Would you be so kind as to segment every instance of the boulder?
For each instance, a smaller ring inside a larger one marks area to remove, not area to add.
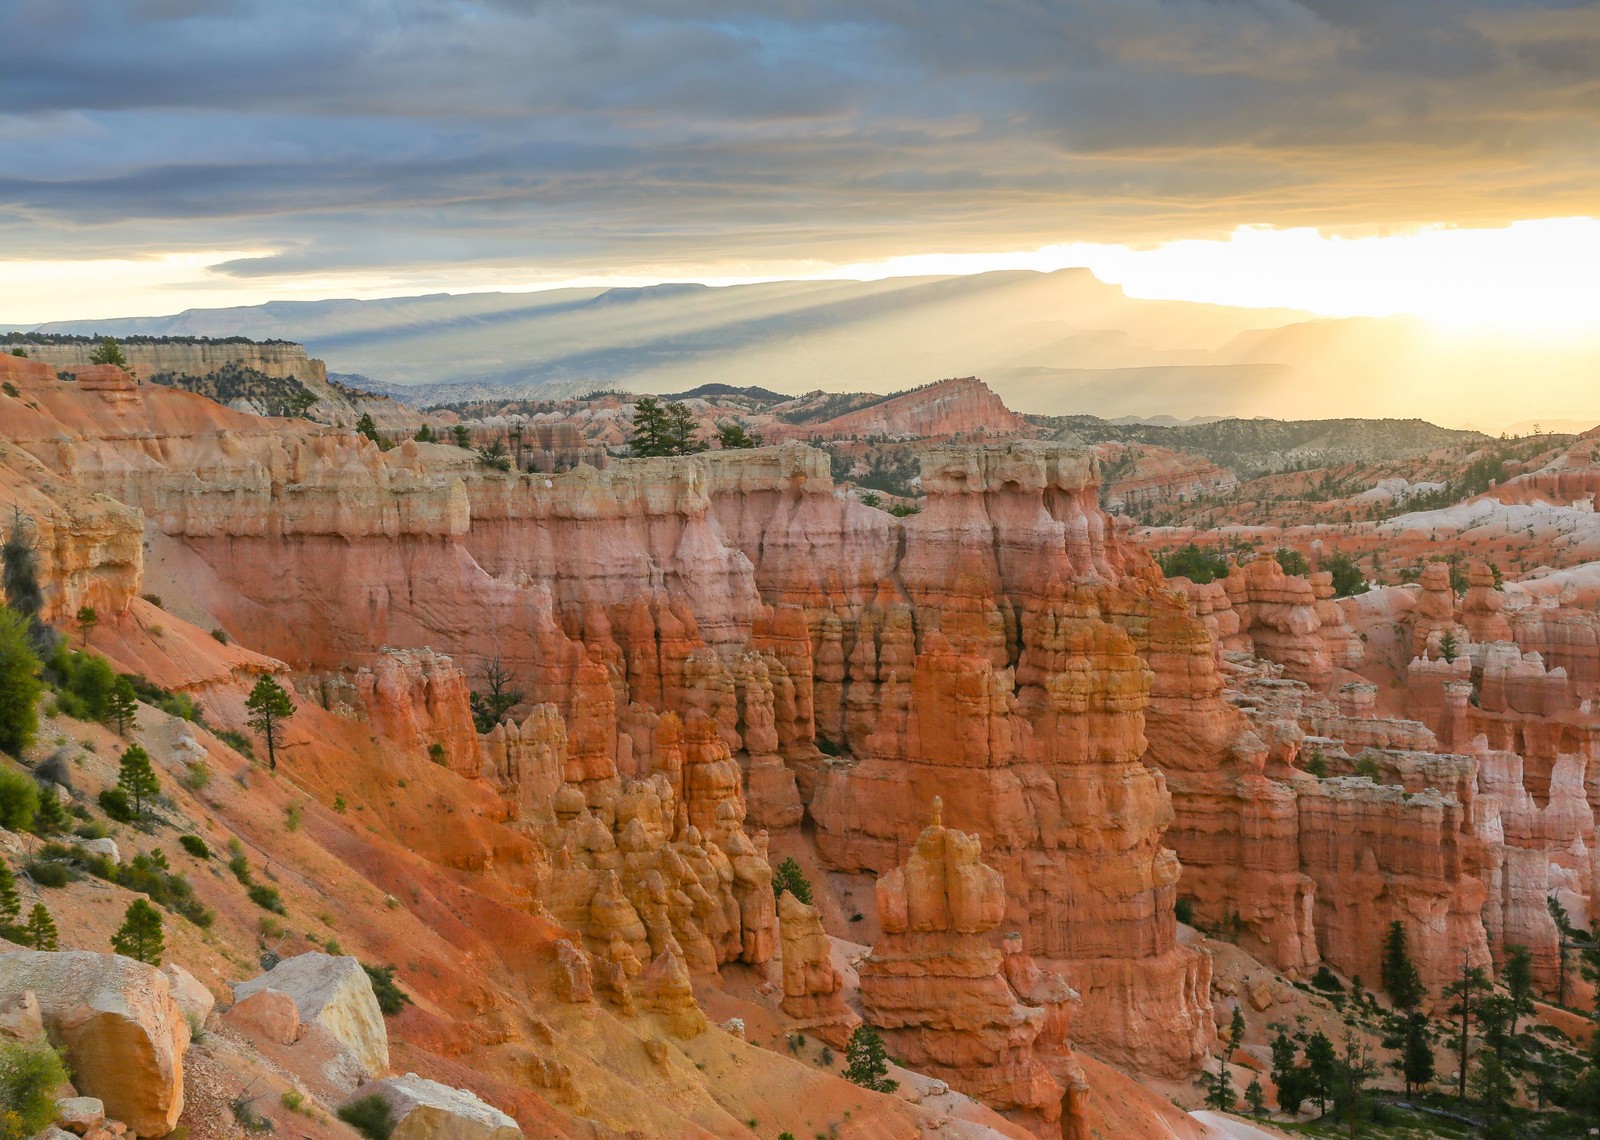
[[[56,1121],[59,1126],[80,1135],[103,1124],[105,1120],[105,1110],[103,1102],[93,1097],[77,1096],[58,1100],[56,1104]]]
[[[35,994],[30,989],[17,993],[0,995],[0,1040],[19,1042],[33,1042],[44,1035],[44,1027],[39,1003]]]
[[[88,855],[103,856],[107,858],[114,864],[120,865],[121,861],[119,848],[115,840],[108,838],[77,840],[75,845]]]
[[[292,1045],[299,1039],[303,1031],[296,1002],[289,994],[276,990],[260,990],[238,1001],[223,1017],[227,1023],[254,1039],[270,1041],[283,1045]]]
[[[284,959],[267,973],[233,987],[236,1005],[260,991],[274,990],[292,997],[301,1023],[318,1026],[344,1048],[370,1078],[381,1076],[388,1070],[389,1056],[385,1023],[370,981],[357,959],[313,952]]]
[[[197,978],[184,968],[174,963],[168,963],[162,967],[162,973],[166,975],[171,995],[191,1027],[203,1026],[215,1006],[215,997]]]
[[[377,1095],[388,1104],[394,1126],[390,1140],[521,1140],[521,1129],[512,1117],[489,1105],[470,1092],[422,1078],[413,1073],[372,1082],[361,1086],[345,1103]]]
[[[174,1130],[184,1105],[183,1057],[190,1035],[178,1004],[171,997],[167,977],[157,969],[123,956],[80,951],[54,952],[21,951],[0,955],[0,1002],[30,990],[36,995],[44,1026],[52,1042],[64,1050],[78,1092],[101,1100],[107,1113],[144,1137],[161,1137]]]

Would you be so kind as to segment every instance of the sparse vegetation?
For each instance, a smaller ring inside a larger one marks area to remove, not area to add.
[[[368,1140],[388,1140],[394,1128],[390,1107],[383,1098],[374,1094],[351,1102],[340,1107],[336,1113],[340,1120],[348,1124]]]
[[[362,967],[371,982],[381,1012],[386,1016],[393,1016],[399,1013],[406,1005],[411,1004],[411,999],[394,980],[395,965],[376,966],[363,963]]]
[[[786,857],[773,872],[773,886],[776,896],[786,892],[791,893],[800,903],[812,904],[812,887],[799,865],[792,857]]]
[[[26,1043],[0,1040],[0,1140],[24,1140],[41,1132],[55,1119],[57,1090],[69,1080],[70,1074],[60,1054],[45,1040]]]
[[[154,966],[160,966],[164,951],[163,924],[159,911],[144,899],[135,899],[127,908],[122,925],[110,941],[116,952]]]

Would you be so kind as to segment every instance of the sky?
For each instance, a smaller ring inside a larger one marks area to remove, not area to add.
[[[1572,0],[852,0],[652,0],[549,3],[527,0],[0,0],[0,321],[26,323],[294,299],[677,280],[716,282],[1085,265],[1137,295],[1294,307],[1330,315],[1418,313],[1445,324],[1556,338],[1600,331],[1600,128],[1600,5]]]

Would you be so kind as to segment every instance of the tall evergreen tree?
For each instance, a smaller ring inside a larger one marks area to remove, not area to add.
[[[775,870],[773,877],[773,886],[775,894],[780,895],[785,892],[792,894],[798,901],[809,905],[813,902],[811,885],[797,862],[791,857],[786,857]]]
[[[269,756],[269,770],[276,770],[276,750],[282,743],[283,722],[294,715],[295,705],[286,690],[271,675],[263,675],[256,684],[246,702],[248,714],[247,722],[262,738],[267,745]]]
[[[46,906],[42,903],[36,903],[31,912],[28,921],[23,928],[23,937],[25,944],[37,951],[54,951],[58,949],[59,941],[57,928]]]
[[[708,444],[697,439],[698,423],[691,409],[686,404],[671,402],[666,404],[666,419],[670,449],[668,454],[679,455],[691,454],[707,450]]]
[[[1385,940],[1381,969],[1381,983],[1397,1009],[1408,1010],[1415,1009],[1426,995],[1418,969],[1409,956],[1406,931],[1401,921],[1391,921]]]
[[[93,631],[99,623],[97,611],[92,606],[84,605],[78,609],[75,619],[80,631],[81,645],[86,648]]]
[[[136,815],[144,815],[146,802],[153,799],[160,792],[160,784],[148,754],[139,744],[132,744],[125,749],[119,761],[118,787],[131,799]]]
[[[163,924],[160,912],[145,899],[140,898],[133,901],[126,910],[123,924],[111,939],[113,949],[118,953],[153,966],[159,966],[164,952]]]
[[[1454,1000],[1448,1011],[1452,1018],[1458,1019],[1457,1053],[1459,1066],[1458,1075],[1458,1098],[1465,1100],[1468,1077],[1472,1021],[1482,996],[1492,991],[1492,986],[1481,967],[1468,967],[1464,958],[1462,977],[1444,988],[1443,995]]]
[[[128,727],[136,721],[138,706],[137,695],[128,677],[119,675],[113,685],[108,705],[108,718],[114,724],[119,736],[126,736]]]
[[[1305,1049],[1308,1072],[1308,1087],[1311,1097],[1317,1101],[1319,1114],[1326,1115],[1328,1103],[1333,1097],[1337,1076],[1338,1056],[1332,1041],[1320,1030],[1316,1030],[1307,1041]]]
[[[0,605],[0,750],[19,757],[32,743],[38,727],[37,701],[43,687],[39,677],[41,663],[35,651],[28,620],[22,613]]]
[[[110,336],[103,336],[99,341],[96,347],[90,354],[89,362],[96,365],[109,364],[125,368],[127,364],[126,358],[116,340]]]
[[[7,928],[15,925],[20,915],[21,902],[16,886],[14,875],[10,867],[4,860],[0,858],[0,928]]]
[[[1271,1076],[1277,1091],[1277,1101],[1280,1109],[1291,1116],[1297,1113],[1304,1098],[1305,1083],[1303,1077],[1304,1071],[1296,1065],[1299,1049],[1295,1041],[1282,1029],[1270,1044],[1272,1060]]]
[[[672,454],[672,439],[665,406],[657,396],[643,396],[635,403],[630,433],[628,440],[631,454],[637,457],[652,457]]]
[[[37,575],[37,558],[27,520],[16,509],[4,545],[0,547],[0,590],[4,595],[8,606],[20,613],[31,622],[37,621],[42,608],[43,598]]]
[[[881,1092],[893,1092],[898,1086],[898,1082],[887,1078],[888,1064],[887,1054],[881,1036],[870,1026],[863,1024],[855,1029],[848,1043],[846,1053],[847,1066],[844,1075],[846,1079],[862,1087]]]
[[[1405,1015],[1392,1018],[1383,1041],[1384,1046],[1397,1052],[1397,1057],[1389,1065],[1401,1074],[1407,1097],[1411,1096],[1415,1089],[1425,1086],[1434,1079],[1435,1069],[1431,1035],[1427,1016],[1421,1012],[1413,1011]]]
[[[370,413],[363,412],[355,426],[356,431],[374,442],[381,442],[380,437]]]
[[[1479,999],[1477,1013],[1483,1046],[1478,1053],[1478,1065],[1470,1081],[1480,1103],[1487,1138],[1508,1138],[1516,1134],[1511,1125],[1510,1108],[1516,1094],[1521,1061],[1511,1030],[1516,1016],[1513,999],[1502,994],[1490,994]]]
[[[1515,1038],[1518,1018],[1534,1013],[1531,951],[1524,945],[1513,943],[1505,947],[1505,962],[1501,977],[1512,1005],[1511,1034]]]

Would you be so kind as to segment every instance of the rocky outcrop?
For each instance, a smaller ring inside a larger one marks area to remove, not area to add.
[[[354,677],[354,688],[371,722],[387,739],[431,757],[453,771],[476,776],[482,766],[477,733],[470,714],[468,678],[447,658],[428,649],[399,650],[384,648],[369,667],[359,670]]]
[[[189,1030],[177,1003],[172,999],[166,976],[156,969],[126,957],[80,951],[54,952],[19,951],[0,955],[0,1001],[32,991],[49,1038],[63,1050],[79,1092],[102,1101],[108,1113],[142,1136],[161,1137],[175,1129],[184,1105],[183,1055],[189,1044]]]
[[[300,1023],[318,1029],[338,1044],[368,1078],[385,1075],[389,1065],[387,1030],[370,981],[357,959],[312,952],[285,959],[266,973],[234,987],[235,1002],[241,1005],[258,993],[274,992],[292,999]]]
[[[811,1032],[841,1049],[861,1019],[846,1005],[843,995],[843,976],[833,963],[832,944],[824,930],[816,908],[800,901],[791,893],[785,892],[778,897],[782,951],[783,990],[782,1009],[796,1021],[796,1028]]]
[[[952,1086],[1000,1110],[1043,1126],[1061,1118],[1065,1093],[1036,1055],[1033,1046],[1054,1010],[1023,1003],[1007,979],[1003,954],[989,934],[1003,919],[1008,902],[1001,874],[980,861],[978,837],[943,827],[936,798],[931,822],[919,837],[906,865],[880,877],[876,891],[882,937],[859,968],[861,1005],[867,1020],[881,1029],[891,1052],[912,1068],[949,1081]]]
[[[485,1102],[469,1091],[452,1087],[410,1073],[363,1084],[345,1103],[377,1096],[388,1106],[393,1129],[390,1140],[520,1140],[523,1132],[514,1119]]]
[[[143,378],[158,373],[175,373],[195,376],[213,374],[228,365],[243,365],[271,377],[326,380],[326,368],[322,361],[309,358],[303,345],[282,341],[255,342],[236,339],[174,339],[166,341],[135,340],[117,342],[130,370]],[[80,374],[92,367],[90,357],[100,349],[99,339],[84,338],[75,342],[26,341],[21,345],[32,359],[48,365],[51,369]]]
[[[869,435],[935,437],[965,434],[1007,437],[1032,434],[1032,425],[1012,410],[980,379],[969,377],[945,380],[890,397],[823,421],[787,427],[780,433],[787,438],[825,438]]]

